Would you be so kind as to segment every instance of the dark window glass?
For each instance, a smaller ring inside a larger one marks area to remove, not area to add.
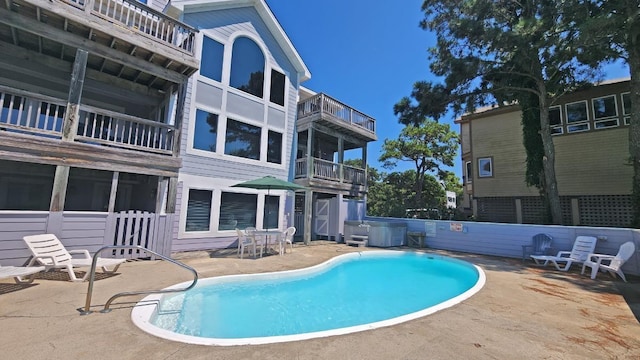
[[[262,98],[263,96],[264,72],[264,65],[265,59],[261,50],[255,42],[248,38],[244,37],[239,37],[234,43],[232,53],[232,57],[230,85],[235,88]]]
[[[196,117],[193,141],[193,148],[212,152],[216,151],[217,126],[218,124],[218,115],[209,113],[198,109],[196,112]]]
[[[586,102],[575,102],[577,103],[567,104],[566,107],[567,119],[567,123],[571,123],[575,122],[586,121],[588,120]]]
[[[257,199],[257,194],[247,194],[223,192],[221,196],[219,230],[232,230],[236,228],[243,229],[247,227],[256,227],[256,221]]]
[[[237,121],[228,118],[227,123],[225,149],[225,154],[235,156],[251,159],[259,160],[260,154],[260,146],[261,128]]]
[[[596,99],[592,99],[592,102],[594,114],[594,120],[618,116],[617,115],[617,112],[615,98],[612,94],[612,96],[604,97]]]
[[[626,115],[630,115],[631,113],[631,106],[630,93],[624,93],[626,94],[622,94],[623,108],[623,114]]]
[[[69,211],[108,211],[108,207],[111,190],[111,185],[113,176],[113,172],[107,171],[77,168],[70,168],[66,195],[65,199],[64,210]]]
[[[561,112],[560,107],[551,107],[549,110],[549,117],[550,125],[552,126],[561,125]]]
[[[187,206],[186,224],[185,229],[186,232],[195,231],[208,231],[210,228],[210,219],[212,196],[212,191],[208,190],[202,190],[190,189]]]
[[[277,229],[279,226],[278,222],[279,218],[279,196],[265,196],[265,200],[263,220],[263,225],[265,229]]]
[[[45,211],[49,210],[55,170],[55,166],[49,165],[37,164],[0,160],[0,210],[18,210]]]
[[[224,45],[208,37],[204,36],[203,41],[203,45],[200,72],[202,75],[217,81],[221,81],[224,50]]]
[[[273,70],[272,69],[271,74],[270,100],[270,101],[277,104],[284,106],[285,88],[285,75],[277,71]]]
[[[268,162],[280,164],[282,163],[282,134],[274,131],[268,131],[268,141],[267,160]]]
[[[467,162],[466,165],[466,177],[467,183],[472,183],[472,164],[471,162]]]

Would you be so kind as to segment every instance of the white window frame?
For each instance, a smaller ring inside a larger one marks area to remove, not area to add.
[[[471,161],[467,161],[466,160],[465,165],[466,184],[471,184],[473,181],[473,173],[472,169],[473,169]]]
[[[476,168],[478,169],[477,173],[479,178],[490,178],[494,176],[493,158],[492,156],[489,156],[485,157],[479,157],[477,160],[478,167]],[[483,172],[482,167],[483,169],[482,164],[489,162],[490,169],[488,173]]]
[[[589,111],[588,107],[587,100],[574,101],[576,102],[566,103],[565,105],[566,123],[567,133],[581,132],[590,130],[589,115]],[[569,120],[569,112],[570,114],[568,107],[571,105],[578,104],[583,102],[586,116],[586,119],[583,119],[571,122]]]
[[[564,124],[562,106],[558,105],[554,105],[556,106],[550,106],[549,109],[549,113],[553,110],[557,109],[559,112],[560,123],[557,125],[552,125],[550,124],[551,135],[559,135],[564,133],[564,129],[563,124]]]
[[[630,118],[631,112],[627,113],[626,111],[625,113],[625,95],[628,95],[629,97],[629,102],[630,100],[630,92],[624,92],[626,93],[621,93],[622,111],[622,112],[624,119],[624,125],[629,125],[630,123]]]
[[[593,116],[594,122],[594,130],[610,128],[619,126],[619,121],[618,102],[616,96],[613,94],[594,98],[591,99],[591,108]],[[598,118],[596,117],[595,104],[596,101],[602,99],[606,99],[609,98],[613,98],[614,104],[615,113],[614,115]]]

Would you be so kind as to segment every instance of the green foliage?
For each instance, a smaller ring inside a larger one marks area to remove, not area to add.
[[[424,119],[417,124],[410,124],[403,128],[398,138],[393,140],[385,139],[382,148],[382,153],[379,158],[385,168],[394,168],[400,160],[413,163],[415,170],[415,181],[412,187],[415,192],[415,202],[422,203],[422,195],[427,173],[435,173],[441,180],[446,174],[440,165],[453,166],[457,153],[459,139],[457,134],[451,130],[449,124],[440,124],[432,120]]]
[[[406,213],[406,209],[425,208],[433,208],[442,209],[446,199],[445,193],[442,187],[436,178],[431,175],[426,175],[422,190],[424,196],[420,202],[417,201],[414,185],[416,180],[416,172],[412,170],[408,170],[404,172],[395,172],[388,174],[383,173],[380,180],[369,184],[369,191],[367,197],[367,214],[373,216],[396,217],[405,217]]]

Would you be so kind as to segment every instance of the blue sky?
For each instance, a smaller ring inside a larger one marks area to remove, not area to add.
[[[368,144],[368,164],[385,172],[402,171],[414,168],[412,163],[401,163],[393,170],[383,169],[378,159],[384,138],[396,139],[402,128],[393,112],[393,105],[411,92],[414,81],[435,79],[429,70],[428,49],[435,44],[435,36],[417,26],[423,15],[420,9],[423,0],[382,1],[360,0],[265,0],[271,9],[312,74],[311,79],[301,85],[317,92],[323,92],[376,119],[378,141]],[[618,78],[628,76],[628,68],[617,64],[607,68],[607,78]],[[453,124],[453,118],[443,118],[441,122],[451,124],[453,130],[459,133],[459,126]],[[453,170],[461,179],[462,167],[459,157]]]

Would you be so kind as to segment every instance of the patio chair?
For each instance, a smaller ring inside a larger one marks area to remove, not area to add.
[[[286,253],[286,245],[288,244],[290,245],[291,253],[293,250],[293,238],[297,229],[294,227],[289,227],[283,232],[282,237],[280,240],[280,255]]]
[[[587,260],[587,256],[593,252],[597,242],[597,238],[592,236],[578,236],[574,243],[571,251],[559,251],[556,256],[546,255],[529,255],[534,260],[536,264],[546,266],[550,261],[559,271],[568,271],[570,267],[573,263],[582,263]],[[559,262],[563,262],[566,263],[564,267],[560,267]]]
[[[262,239],[254,233],[258,230],[254,227],[246,227],[245,230],[246,238],[250,240],[250,244],[245,246],[253,246],[253,254],[254,260],[257,256],[258,247],[260,249],[260,258],[262,258],[264,253],[265,247],[266,238]],[[241,257],[242,259],[242,254]]]
[[[36,273],[43,271],[46,268],[43,266],[34,266],[30,267],[16,266],[0,266],[0,279],[13,277],[15,282],[19,284],[25,284],[33,282]],[[22,277],[26,276],[30,277],[25,281]]]
[[[584,274],[586,266],[591,268],[591,279],[595,279],[597,275],[598,271],[608,271],[614,279],[616,274],[618,274],[624,282],[627,282],[624,274],[621,268],[623,264],[631,258],[635,251],[635,246],[633,242],[629,241],[621,245],[616,256],[611,255],[597,254],[589,254],[587,259],[584,263],[582,269],[581,274]]]
[[[550,249],[551,251],[552,238],[549,234],[540,233],[532,236],[532,243],[528,245],[522,245],[522,259],[523,263],[530,255],[549,255]]]
[[[245,251],[248,247],[253,253],[253,257],[256,258],[256,244],[252,238],[239,229],[237,227],[236,230],[238,237],[238,243],[237,256],[242,259]]]
[[[81,282],[86,280],[90,274],[88,270],[80,280],[75,275],[74,268],[85,267],[91,267],[93,258],[86,249],[68,251],[57,237],[53,234],[40,234],[38,235],[24,236],[23,239],[31,251],[33,256],[27,266],[31,266],[37,263],[45,267],[45,272],[54,269],[64,269],[68,272],[70,280],[74,282]],[[127,259],[98,258],[96,266],[101,267],[104,273],[112,274],[116,272],[118,268]],[[85,256],[81,258],[74,258],[71,254],[81,254]],[[113,266],[113,271],[107,268]]]

